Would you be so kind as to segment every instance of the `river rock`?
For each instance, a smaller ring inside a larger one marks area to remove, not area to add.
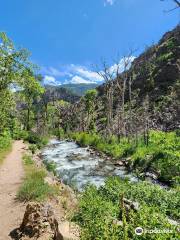
[[[72,154],[67,156],[68,160],[71,161],[78,160],[82,160],[82,156],[80,154],[72,153]]]
[[[172,225],[179,226],[179,222],[176,221],[172,219],[168,218],[168,222]]]
[[[126,209],[128,210],[132,209],[136,211],[140,210],[139,209],[139,203],[137,202],[135,202],[125,198],[123,198],[123,201]]]
[[[113,225],[114,224],[118,226],[123,226],[123,222],[117,219],[114,219],[113,221]]]
[[[156,173],[152,172],[146,172],[145,175],[145,177],[148,177],[154,180],[157,180],[158,179],[158,175]]]
[[[118,166],[124,166],[124,163],[120,160],[118,161],[113,165]]]

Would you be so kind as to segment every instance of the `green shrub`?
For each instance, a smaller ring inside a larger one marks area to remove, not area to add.
[[[157,239],[161,240],[178,239],[178,234],[175,226],[170,225],[168,221],[167,216],[174,218],[178,218],[179,216],[178,210],[180,199],[180,195],[175,191],[168,191],[157,186],[147,183],[131,183],[127,180],[122,180],[116,177],[117,178],[111,178],[106,181],[105,185],[98,189],[93,186],[88,186],[81,195],[79,201],[79,207],[73,219],[81,226],[81,239],[86,240],[91,240],[95,239],[100,240],[107,240],[111,239],[115,240],[124,239],[131,239],[136,240],[141,239],[146,240]],[[138,211],[130,210],[127,215],[119,202],[122,195],[130,200],[139,202],[140,206]],[[159,230],[168,229],[172,231],[172,233],[152,234],[145,233],[139,237],[139,236],[135,234],[135,228],[139,226],[148,230],[161,229]],[[115,224],[115,220],[122,222],[119,225]],[[124,211],[124,216],[122,220],[122,214]]]
[[[24,139],[24,140],[28,141],[31,145],[32,144],[36,145],[38,149],[40,149],[48,143],[48,138],[40,135],[38,133],[32,132],[28,132],[28,133]]]
[[[29,147],[29,149],[32,153],[33,155],[37,150],[38,148],[36,144],[30,144]]]
[[[29,132],[27,137],[26,140],[31,144],[39,144],[37,143],[41,142],[41,137],[39,136],[40,135],[34,132]]]
[[[180,137],[175,133],[177,132],[171,132],[167,133],[159,131],[151,131],[150,133],[149,144],[148,146],[142,145],[138,146],[138,147],[135,152],[132,156],[132,162],[134,166],[134,168],[139,169],[140,173],[146,170],[152,170],[158,173],[159,175],[159,179],[173,184],[176,181],[180,171]]]
[[[28,138],[28,131],[24,130],[22,130],[19,128],[18,127],[14,133],[13,131],[13,139],[18,140],[22,139],[25,140]]]
[[[6,132],[3,132],[0,136],[0,150],[6,149],[11,143],[11,138],[10,133],[5,131]]]
[[[130,182],[128,179],[124,180],[119,178],[120,177],[111,177],[106,180],[106,182],[105,186],[101,187],[99,190],[99,194],[105,199],[107,199],[117,203],[118,205],[119,197],[123,192],[125,196],[126,197],[134,201],[137,201],[142,204],[151,207],[157,208],[163,213],[174,219],[179,219],[180,215],[178,208],[179,208],[180,194],[180,192],[173,189],[166,190],[157,185],[148,182],[142,181],[135,183]]]
[[[65,137],[65,133],[63,128],[56,128],[52,130],[52,135],[54,135],[60,139],[64,139]]]

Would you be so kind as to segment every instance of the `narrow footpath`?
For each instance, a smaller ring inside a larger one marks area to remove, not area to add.
[[[12,150],[9,155],[5,158],[3,163],[0,167],[0,240],[8,240],[12,238],[9,235],[11,231],[19,226],[22,220],[24,214],[25,206],[24,204],[17,201],[16,199],[16,195],[19,187],[23,179],[24,173],[22,162],[22,157],[25,150],[25,144],[21,141],[15,141],[13,144]]]

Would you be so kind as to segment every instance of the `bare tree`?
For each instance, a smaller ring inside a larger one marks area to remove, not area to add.
[[[106,104],[105,108],[107,119],[107,134],[110,135],[111,135],[112,131],[112,126],[113,110],[113,97],[114,87],[113,89],[114,81],[114,70],[108,65],[106,61],[102,61],[101,71],[100,69],[99,71],[96,65],[96,71],[99,75],[104,81],[105,83],[104,88],[105,86],[105,106]]]
[[[126,130],[125,111],[125,96],[127,85],[128,78],[130,79],[129,84],[129,90],[128,88],[129,93],[130,109],[131,107],[131,98],[132,90],[131,92],[132,80],[130,71],[128,71],[129,68],[133,59],[133,52],[135,52],[131,50],[128,55],[123,57],[121,61],[116,63],[116,80],[117,86],[119,93],[120,98],[119,100],[118,119],[118,137],[120,137],[122,131],[122,135],[125,136],[126,136]],[[130,115],[131,113],[131,108],[130,110]],[[132,115],[131,118],[132,120]]]
[[[149,113],[149,95],[147,94],[143,103],[143,108],[144,108],[143,112],[143,116],[144,130],[144,142],[146,145],[147,147],[149,144],[149,122],[150,118]]]

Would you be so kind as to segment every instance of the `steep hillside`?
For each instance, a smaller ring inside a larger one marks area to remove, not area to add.
[[[44,97],[46,100],[46,101],[50,102],[58,100],[63,100],[68,102],[73,103],[79,100],[79,96],[71,91],[63,87],[59,86],[46,86],[45,88],[46,90],[44,96]]]
[[[123,73],[111,83],[111,90],[107,83],[97,87],[98,94],[95,103],[95,113],[93,117],[97,131],[103,132],[107,129],[109,120],[109,125],[110,131],[114,134],[118,134],[123,131],[123,135],[129,132],[140,132],[147,127],[150,128],[163,130],[167,131],[179,128],[180,124],[179,120],[180,116],[179,102],[180,96],[180,57],[180,26],[178,26],[171,31],[166,33],[158,43],[147,49],[138,57],[134,61],[131,67],[128,71]],[[81,116],[83,115],[83,121],[85,126],[84,129],[89,128],[85,125],[88,121],[88,117],[85,112],[86,110],[85,103],[82,98],[81,100],[76,106],[78,110],[79,116],[73,117],[73,121],[76,121],[76,126],[82,125],[82,121]],[[122,85],[125,80],[124,90],[124,104],[122,107],[122,92],[120,91],[118,85],[120,79]],[[82,109],[83,114],[80,113],[80,109]]]
[[[180,78],[180,26],[178,26],[173,30],[166,33],[159,42],[158,44],[154,45],[148,49],[136,59],[134,61],[131,70],[133,69],[135,75],[133,83],[133,89],[140,89],[139,97],[142,98],[148,93],[151,99],[157,100],[160,95],[164,95],[168,94],[169,87],[174,85]]]
[[[90,90],[96,88],[98,85],[94,83],[84,84],[85,83],[81,83],[79,84],[63,84],[62,87],[67,89],[71,91],[73,93],[79,96],[83,96],[87,90]]]

